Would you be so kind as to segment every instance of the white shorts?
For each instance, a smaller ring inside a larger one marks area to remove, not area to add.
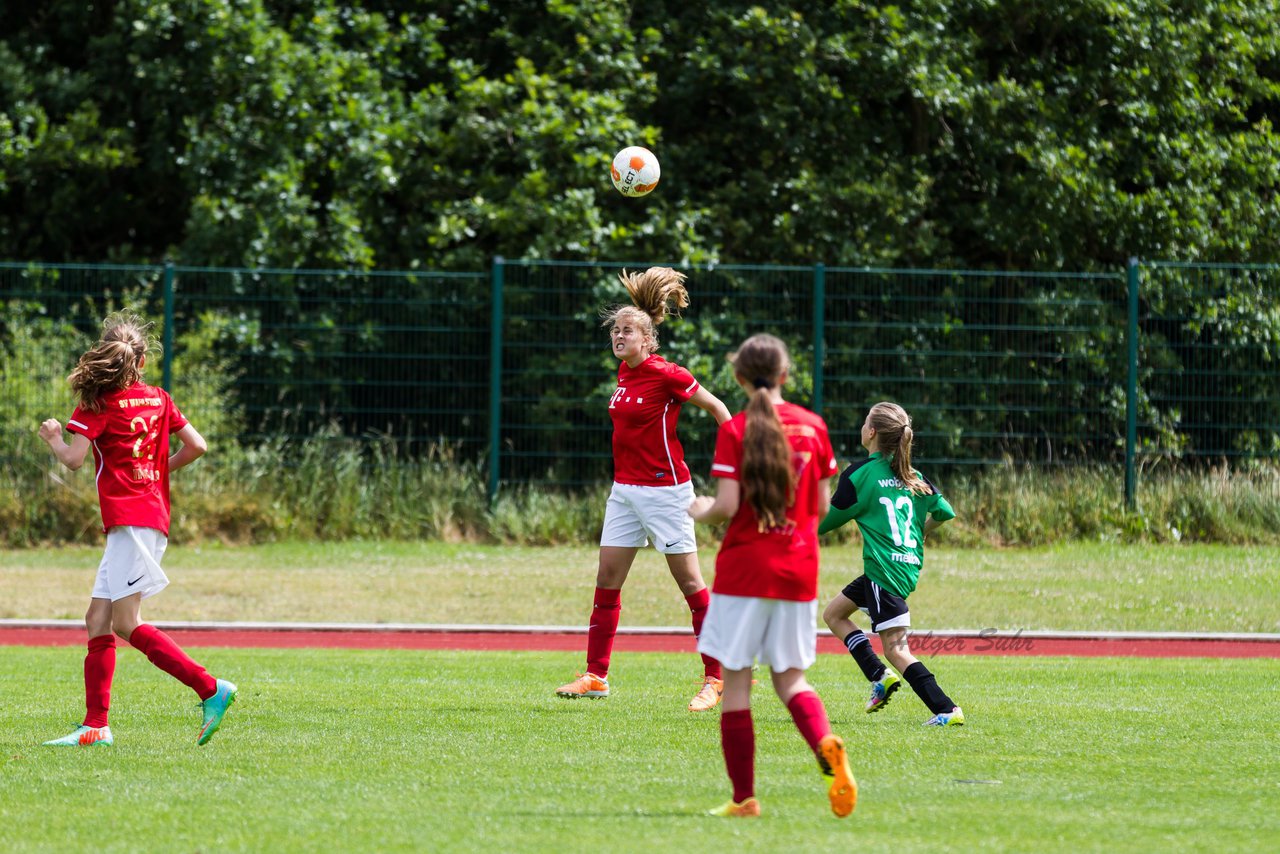
[[[658,552],[665,554],[686,554],[697,551],[694,523],[687,511],[695,496],[692,482],[670,486],[658,487],[621,484],[615,482],[608,498],[600,545],[604,546],[638,548],[646,546],[651,541]]]
[[[816,660],[816,637],[817,599],[807,602],[726,595],[712,593],[698,643],[698,652],[716,658],[727,670],[742,670],[752,667],[757,660],[775,672],[793,669],[807,670]]]
[[[131,526],[115,526],[108,531],[105,551],[99,566],[91,598],[116,601],[140,592],[144,600],[158,593],[170,583],[159,563],[167,547],[167,537],[157,529]]]

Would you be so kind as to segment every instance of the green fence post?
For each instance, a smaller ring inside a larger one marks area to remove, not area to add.
[[[823,405],[823,381],[825,354],[824,336],[825,314],[825,265],[820,262],[814,266],[813,323],[814,356],[813,377],[813,391],[812,410],[821,416]]]
[[[503,256],[495,256],[491,274],[491,338],[490,355],[489,454],[488,500],[491,507],[496,499],[500,477],[500,467],[502,368],[502,352],[504,261]]]
[[[1126,506],[1131,510],[1136,508],[1136,490],[1135,461],[1137,437],[1137,403],[1138,315],[1139,261],[1137,257],[1130,257],[1128,265],[1128,319],[1127,328],[1128,350],[1128,368],[1126,390],[1126,431],[1124,497]]]
[[[174,293],[175,269],[172,261],[166,261],[162,280],[164,313],[162,340],[163,363],[162,376],[162,388],[167,392],[171,391],[174,338]]]

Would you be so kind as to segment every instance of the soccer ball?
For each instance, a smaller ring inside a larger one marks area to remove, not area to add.
[[[611,165],[611,176],[615,188],[625,196],[636,197],[647,195],[657,186],[660,178],[660,167],[657,159],[652,152],[640,146],[629,146],[616,153]]]

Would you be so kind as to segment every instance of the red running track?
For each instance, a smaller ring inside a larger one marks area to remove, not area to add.
[[[911,652],[920,657],[941,654],[978,655],[1258,658],[1280,658],[1280,636],[1266,635],[1256,639],[1238,635],[1228,636],[1055,635],[1047,633],[918,632],[910,637]],[[180,645],[229,647],[537,651],[584,651],[586,638],[583,632],[547,631],[285,629],[171,628],[160,624]],[[53,645],[82,645],[85,641],[84,629],[67,627],[0,627],[0,645],[48,646]],[[674,633],[620,633],[615,640],[615,652],[694,652],[694,645],[690,634]],[[819,653],[846,653],[842,644],[835,637],[823,633],[818,640]],[[873,646],[880,651],[878,639],[872,636]]]

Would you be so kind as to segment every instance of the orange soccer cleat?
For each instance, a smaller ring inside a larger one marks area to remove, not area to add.
[[[575,699],[584,697],[593,699],[608,697],[610,692],[609,686],[606,679],[590,673],[579,674],[577,678],[569,683],[561,686],[556,690],[556,694],[563,698]]]
[[[699,712],[711,710],[721,703],[724,687],[724,683],[722,679],[706,677],[700,689],[690,702],[687,709],[692,712]]]
[[[832,811],[838,817],[846,817],[855,810],[857,798],[857,786],[850,770],[843,741],[838,735],[829,734],[822,738],[819,744],[819,762],[824,779],[828,786],[828,795]]]

